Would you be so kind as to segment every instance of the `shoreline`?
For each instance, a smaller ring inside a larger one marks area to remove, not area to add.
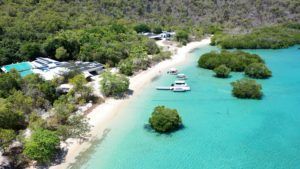
[[[192,51],[199,47],[207,45],[211,42],[209,37],[200,41],[188,43],[186,46],[178,47],[173,47],[176,53],[172,55],[171,59],[165,60],[151,67],[146,70],[141,72],[134,76],[129,78],[130,80],[130,84],[129,88],[135,92],[127,98],[123,99],[117,99],[109,98],[103,103],[94,108],[87,116],[89,118],[89,122],[92,127],[91,129],[90,136],[86,142],[80,143],[75,139],[68,139],[67,144],[68,151],[64,161],[60,164],[49,167],[52,169],[61,169],[68,168],[68,166],[76,161],[76,157],[82,152],[88,149],[91,145],[91,141],[95,138],[103,134],[105,130],[107,125],[120,111],[125,106],[135,97],[140,93],[145,85],[146,84],[150,83],[152,79],[156,77],[161,71],[165,71],[169,68],[176,66],[185,62]],[[170,48],[166,45],[162,41],[158,41],[158,42],[159,47]]]

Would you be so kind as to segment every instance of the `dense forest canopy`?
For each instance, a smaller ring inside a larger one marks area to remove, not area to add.
[[[149,0],[103,0],[99,1],[91,0],[0,0],[0,65],[26,60],[31,60],[39,56],[49,56],[61,60],[93,60],[114,65],[123,59],[129,57],[130,50],[133,42],[141,44],[146,44],[148,40],[137,39],[134,29],[137,23],[147,23],[153,31],[164,29],[167,30],[176,30],[180,29],[197,36],[201,36],[206,33],[213,33],[222,29],[220,27],[227,28],[261,26],[272,23],[280,23],[289,21],[300,22],[300,2],[296,0],[257,0],[253,1],[241,0]],[[129,50],[124,50],[129,43]],[[66,40],[63,38],[71,38]]]

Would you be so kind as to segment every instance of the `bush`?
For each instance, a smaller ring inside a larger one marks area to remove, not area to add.
[[[133,75],[133,64],[131,59],[126,59],[122,61],[121,61],[118,66],[121,73],[126,75],[129,76]]]
[[[145,45],[146,45],[147,50],[147,54],[151,55],[156,54],[157,54],[161,51],[160,50],[155,41],[154,40],[150,40],[148,41],[147,41]]]
[[[138,24],[140,25],[136,25],[134,28],[134,30],[138,33],[147,32],[151,32],[151,30],[149,26],[145,24]]]
[[[173,109],[167,108],[164,106],[156,106],[154,110],[151,117],[150,116],[149,122],[151,126],[155,131],[159,132],[164,133],[176,130],[177,129],[182,125],[182,121],[176,109]]]
[[[3,99],[0,99],[0,128],[7,129],[12,129],[16,130],[24,128],[26,126],[25,117],[23,113],[19,111],[14,111],[10,109],[9,109],[7,101]]]
[[[30,139],[31,140],[26,141],[25,145],[24,154],[30,158],[30,159],[35,160],[40,163],[49,163],[54,156],[57,151],[60,141],[58,136],[54,132],[47,130],[36,130],[32,135]]]
[[[214,72],[217,74],[214,76],[221,78],[227,78],[229,76],[231,69],[230,71],[230,67],[229,69],[226,65],[222,65],[218,66],[218,67],[214,69]]]
[[[258,55],[254,54],[250,54],[242,51],[235,51],[231,52],[229,51],[223,50],[219,53],[215,51],[203,54],[199,59],[198,62],[198,66],[202,68],[209,69],[213,70],[214,69],[221,65],[225,65],[227,67],[231,69],[231,71],[240,72],[244,71],[247,66],[253,63],[264,63],[263,59],[261,59]]]
[[[122,94],[128,90],[129,86],[129,79],[123,75],[117,74],[113,74],[109,72],[106,72],[102,74],[102,78],[103,78],[100,83],[101,87],[101,91],[103,92],[105,96],[116,96]]]
[[[0,127],[0,147],[4,149],[8,147],[16,137],[15,131],[14,130],[6,129],[1,129]]]
[[[254,78],[263,79],[268,78],[272,76],[272,72],[267,68],[267,66],[261,63],[253,63],[249,65],[248,65],[245,70],[245,74],[250,77]]]
[[[184,45],[188,44],[186,43],[189,42],[189,36],[188,32],[181,30],[177,32],[176,33],[176,37],[175,35],[176,41],[180,42]]]
[[[162,29],[162,28],[158,26],[153,29],[153,33],[157,34],[161,34],[163,30]]]
[[[233,95],[238,98],[247,99],[247,98],[252,99],[261,99],[262,95],[263,95],[261,91],[262,89],[261,85],[256,83],[256,81],[251,79],[242,79],[231,83],[233,87],[232,92]]]

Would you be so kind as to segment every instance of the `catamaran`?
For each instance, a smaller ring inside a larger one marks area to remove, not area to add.
[[[183,92],[192,90],[190,88],[184,80],[178,80],[174,82],[171,86],[163,87],[164,86],[160,87],[156,87],[157,90],[172,90],[174,92]]]

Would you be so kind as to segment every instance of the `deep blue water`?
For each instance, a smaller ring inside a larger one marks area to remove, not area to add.
[[[199,169],[300,169],[300,53],[299,46],[280,50],[246,50],[249,52],[258,54],[263,57],[267,65],[273,71],[273,77],[266,80],[257,80],[263,87],[264,96],[262,100],[242,100],[234,98],[231,94],[231,82],[244,77],[243,73],[232,73],[232,77],[228,79],[220,79],[213,77],[213,71],[197,68],[197,61],[200,55],[211,50],[217,50],[215,47],[206,46],[194,51],[188,63],[179,67],[179,70],[189,76],[187,82],[192,88],[192,92],[182,93],[174,93],[170,91],[156,91],[154,86],[163,85],[169,85],[175,80],[174,76],[164,75],[152,83],[146,86],[143,92],[125,109],[115,118],[109,127],[110,131],[101,143],[92,147],[92,152],[87,156],[83,156],[75,167],[95,169]],[[144,128],[153,109],[156,105],[165,105],[178,110],[182,117],[185,128],[177,132],[167,135],[160,135],[149,131]]]

